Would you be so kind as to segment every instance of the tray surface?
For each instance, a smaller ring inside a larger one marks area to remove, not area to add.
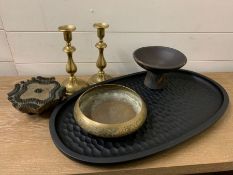
[[[107,139],[90,135],[80,128],[76,123],[73,116],[73,108],[77,99],[85,90],[81,90],[60,105],[54,110],[50,119],[50,130],[53,141],[60,151],[69,157],[73,159],[91,163],[117,163],[142,158],[170,148],[198,134],[216,122],[220,118],[227,108],[229,101],[226,91],[217,83],[202,75],[190,71],[182,70],[168,73],[168,85],[162,90],[151,90],[145,87],[143,83],[146,72],[141,72],[125,76],[103,82],[108,83],[120,84],[131,88],[137,92],[144,100],[147,106],[148,112],[147,120],[139,130],[132,134],[121,138]]]

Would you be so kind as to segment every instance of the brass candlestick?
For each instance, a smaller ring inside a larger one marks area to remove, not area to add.
[[[84,87],[88,86],[88,84],[84,81],[80,79],[77,78],[74,74],[76,73],[77,69],[77,67],[73,60],[72,54],[76,49],[75,47],[71,45],[72,36],[72,32],[76,30],[76,27],[73,25],[63,25],[65,26],[61,26],[57,29],[61,32],[63,32],[64,38],[65,41],[67,42],[65,48],[64,46],[63,51],[67,54],[68,58],[68,60],[66,66],[66,72],[71,75],[70,76],[64,80],[62,84],[66,89],[66,93],[67,95],[71,95],[75,92]]]
[[[94,84],[111,78],[111,76],[105,73],[104,70],[104,69],[107,65],[106,61],[103,54],[104,50],[107,46],[107,45],[103,40],[103,39],[105,35],[105,29],[109,27],[110,26],[106,23],[96,23],[92,26],[95,27],[97,30],[97,35],[99,39],[99,41],[100,42],[96,43],[95,47],[99,49],[99,54],[98,59],[96,63],[96,67],[97,66],[99,70],[97,74],[95,74],[91,77],[90,78],[88,82],[90,84]]]

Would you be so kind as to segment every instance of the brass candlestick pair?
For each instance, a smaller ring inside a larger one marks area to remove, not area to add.
[[[97,30],[97,35],[99,38],[99,42],[95,45],[99,50],[99,56],[96,65],[99,69],[99,72],[91,77],[87,83],[86,82],[82,80],[77,78],[74,74],[76,73],[77,69],[77,67],[73,60],[72,53],[76,50],[74,46],[71,46],[72,34],[72,32],[76,30],[76,27],[73,25],[66,25],[58,27],[59,31],[63,32],[65,42],[66,41],[67,42],[65,48],[64,46],[63,50],[66,54],[67,52],[68,60],[66,67],[66,72],[70,74],[69,78],[65,79],[66,80],[62,83],[66,88],[66,94],[68,95],[72,95],[72,94],[80,89],[88,86],[88,83],[91,85],[108,79],[112,77],[106,73],[105,74],[104,69],[107,65],[106,61],[105,60],[103,52],[107,45],[103,40],[103,39],[105,35],[105,29],[109,27],[109,25],[105,23],[95,23],[93,26],[98,29]]]

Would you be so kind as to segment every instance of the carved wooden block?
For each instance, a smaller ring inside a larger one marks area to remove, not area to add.
[[[64,96],[65,92],[65,88],[60,85],[55,79],[54,77],[48,78],[37,76],[39,77],[34,77],[30,80],[25,81],[21,81],[20,83],[15,84],[15,88],[10,92],[8,94],[8,99],[12,104],[15,108],[24,113],[34,114],[34,113],[38,114],[43,112],[51,107],[55,106],[62,98]]]

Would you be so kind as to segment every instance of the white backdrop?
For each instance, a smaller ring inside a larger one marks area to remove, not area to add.
[[[105,40],[108,46],[105,52],[105,56],[108,63],[107,69],[109,73],[118,74],[122,74],[129,73],[141,70],[134,62],[132,56],[132,52],[137,48],[150,45],[161,45],[175,48],[183,52],[188,57],[188,62],[185,68],[201,72],[220,71],[233,71],[233,0],[122,0],[41,0],[0,0],[0,13],[2,21],[0,24],[0,75],[58,75],[65,74],[66,55],[61,51],[64,44],[62,33],[57,32],[57,26],[65,24],[73,24],[77,26],[77,32],[74,33],[73,40],[73,45],[78,49],[74,54],[74,58],[78,65],[78,75],[85,75],[96,72],[95,63],[98,56],[98,52],[94,45],[98,40],[95,29],[92,26],[94,22],[106,22],[110,24],[110,27],[106,34]]]

